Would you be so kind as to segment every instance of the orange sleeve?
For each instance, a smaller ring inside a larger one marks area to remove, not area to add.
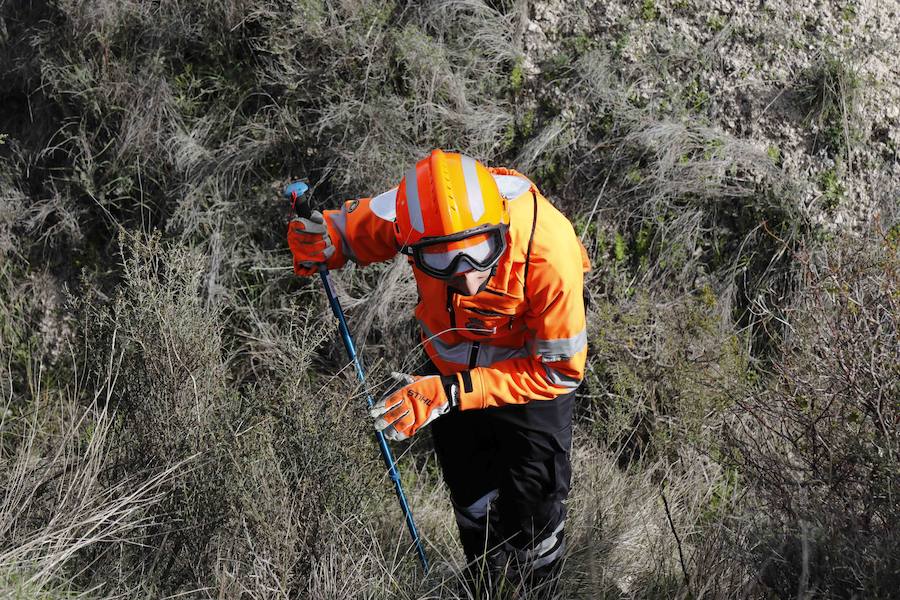
[[[372,198],[364,198],[357,200],[347,200],[339,210],[327,210],[323,214],[335,251],[327,263],[328,268],[335,269],[342,267],[349,260],[364,265],[389,260],[397,254],[398,250],[392,220],[388,220],[371,209]]]
[[[525,319],[530,335],[528,342],[530,356],[505,360],[486,367],[479,367],[460,375],[460,408],[464,410],[528,402],[532,400],[549,400],[575,390],[583,379],[587,353],[587,335],[583,291],[584,272],[590,263],[585,263],[581,245],[567,221],[569,234],[553,236],[553,243],[531,257],[528,276],[527,299],[529,306]]]

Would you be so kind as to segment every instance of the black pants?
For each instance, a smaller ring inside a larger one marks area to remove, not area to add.
[[[564,531],[565,509],[564,502],[570,490],[573,392],[555,399],[479,410],[450,412],[431,425],[436,452],[451,495],[462,544],[470,564],[487,563],[489,567],[503,569],[522,580],[538,581],[552,576],[565,549]]]

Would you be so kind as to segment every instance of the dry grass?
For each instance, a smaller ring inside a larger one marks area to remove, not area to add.
[[[174,479],[191,468],[192,457],[111,479],[108,474],[114,450],[117,414],[106,405],[110,398],[101,396],[102,392],[112,390],[120,374],[119,365],[112,361],[103,375],[104,382],[90,382],[84,373],[77,374],[72,384],[62,389],[43,389],[47,382],[39,374],[31,405],[33,413],[17,416],[7,409],[1,424],[5,442],[0,459],[0,468],[4,476],[3,497],[0,506],[0,534],[4,541],[0,549],[0,579],[21,596],[74,597],[79,594],[65,592],[64,588],[80,589],[73,583],[82,573],[102,566],[84,558],[101,546],[145,544],[149,538],[150,516],[163,500]],[[84,392],[79,385],[95,388],[90,406],[84,408],[81,401]]]

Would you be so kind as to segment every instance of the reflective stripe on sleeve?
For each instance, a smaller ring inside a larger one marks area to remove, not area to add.
[[[513,358],[523,358],[529,355],[525,348],[517,348],[497,346],[482,343],[476,366],[490,366],[501,361]]]
[[[571,359],[585,348],[587,344],[587,331],[584,329],[573,337],[557,339],[537,339],[532,342],[531,347],[533,354],[541,357],[541,362],[557,362]]]
[[[356,256],[351,244],[347,235],[347,215],[346,208],[347,204],[345,203],[339,212],[329,214],[331,223],[338,232],[341,238],[341,245],[344,255],[355,262],[357,262]]]
[[[543,367],[549,381],[554,385],[570,389],[575,389],[581,384],[581,378],[574,378],[564,374],[559,371],[544,364]]]

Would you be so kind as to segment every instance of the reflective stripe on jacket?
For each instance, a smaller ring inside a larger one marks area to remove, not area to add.
[[[510,169],[490,168],[503,195],[507,198],[510,214],[509,246],[484,290],[473,296],[462,296],[449,289],[446,282],[425,275],[412,264],[420,299],[415,311],[427,353],[443,374],[461,373],[460,407],[465,410],[552,399],[577,387],[583,377],[587,351],[585,311],[583,301],[583,275],[590,267],[588,257],[570,222],[522,175]],[[331,268],[339,268],[349,259],[363,265],[388,260],[399,251],[393,230],[395,188],[376,197],[346,202],[341,209],[323,213],[336,251],[327,264]]]

